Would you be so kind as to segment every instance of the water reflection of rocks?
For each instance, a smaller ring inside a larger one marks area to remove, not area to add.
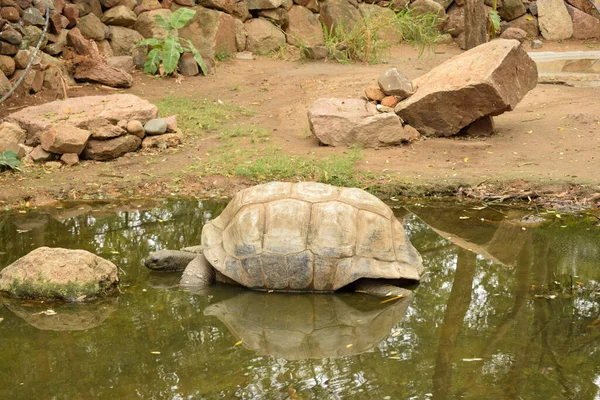
[[[118,297],[110,296],[109,297],[101,298],[88,303],[75,303],[51,302],[45,303],[37,301],[28,301],[6,298],[2,298],[2,302],[5,307],[21,318],[30,325],[40,330],[63,331],[86,330],[94,328],[101,324],[113,313],[118,309]]]
[[[234,297],[209,306],[204,314],[218,317],[241,342],[247,348],[260,354],[291,360],[317,358],[346,357],[366,352],[379,344],[403,318],[414,295],[385,304],[380,304],[381,300],[370,296],[357,294],[322,294],[318,295],[279,293],[245,292]]]

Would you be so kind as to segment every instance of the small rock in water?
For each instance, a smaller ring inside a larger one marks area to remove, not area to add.
[[[144,126],[145,133],[148,135],[158,135],[166,133],[167,129],[167,123],[165,119],[157,118],[159,119],[152,119],[147,122]]]
[[[534,49],[538,49],[542,48],[543,44],[543,42],[542,41],[538,39],[533,39],[531,43],[531,48]]]

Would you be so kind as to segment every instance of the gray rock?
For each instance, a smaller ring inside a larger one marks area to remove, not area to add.
[[[184,53],[181,57],[178,64],[179,73],[184,76],[194,76],[200,74],[199,66],[191,53]]]
[[[244,24],[247,35],[246,50],[263,55],[279,50],[281,46],[284,46],[286,42],[285,34],[277,27],[267,20],[261,19],[251,19]]]
[[[103,41],[106,37],[105,30],[105,26],[98,17],[94,14],[89,14],[79,19],[77,26],[85,38],[90,39],[97,41]]]
[[[110,43],[114,56],[134,56],[138,52],[143,51],[145,56],[145,49],[138,47],[136,49],[136,44],[143,40],[144,38],[140,33],[132,29],[118,26],[109,26],[109,28],[111,35]]]
[[[328,58],[329,52],[329,51],[327,47],[323,45],[315,45],[313,46],[309,46],[304,49],[304,55],[309,59],[319,60]]]
[[[161,118],[155,118],[157,119],[152,119],[147,122],[144,126],[144,130],[147,135],[160,135],[166,133],[167,129],[167,123],[165,119]]]
[[[522,0],[502,0],[502,6],[499,10],[500,17],[506,21],[510,21],[523,15],[526,13],[527,9],[524,5]]]
[[[55,56],[59,55],[63,50],[67,43],[67,37],[68,31],[65,29],[60,32],[56,37],[54,42],[49,44],[44,47],[43,51],[48,54]]]
[[[22,35],[16,30],[15,29],[11,29],[9,28],[4,30],[0,32],[0,40],[7,42],[14,45],[20,45],[23,39]]]
[[[33,47],[37,46],[38,43],[42,34],[42,30],[35,26],[25,26],[22,31],[23,33],[23,40],[19,48]],[[43,37],[41,46],[42,48],[47,45],[48,41],[47,37]]]
[[[35,147],[29,155],[33,162],[42,162],[54,159],[54,155],[46,151],[40,145]]]
[[[413,94],[413,87],[411,81],[407,77],[402,74],[395,68],[391,68],[381,74],[378,80],[378,84],[381,90],[387,95],[397,96],[401,100]]]
[[[40,10],[34,7],[30,7],[25,10],[22,17],[22,20],[27,23],[31,25],[34,25],[41,26],[45,25],[45,19]]]

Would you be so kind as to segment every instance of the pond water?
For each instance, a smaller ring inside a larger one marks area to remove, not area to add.
[[[0,398],[5,399],[155,399],[600,399],[600,228],[597,217],[542,214],[547,222],[535,224],[521,222],[524,216],[535,211],[496,206],[480,207],[470,204],[409,204],[396,210],[429,271],[410,299],[385,303],[363,294],[300,295],[252,292],[222,285],[196,294],[177,289],[178,274],[151,273],[141,263],[150,251],[198,244],[203,223],[221,212],[225,204],[187,200],[141,200],[124,203],[70,203],[60,208],[0,214],[0,269],[40,245],[86,249],[114,262],[121,268],[120,292],[101,301],[78,304],[44,303],[3,299],[0,314]],[[51,308],[57,315],[40,314]]]

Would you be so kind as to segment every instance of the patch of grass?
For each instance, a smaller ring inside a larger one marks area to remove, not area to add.
[[[420,14],[409,8],[406,8],[396,13],[396,19],[394,23],[395,30],[401,35],[401,40],[409,43],[410,45],[419,49],[419,55],[423,54],[425,50],[433,48],[435,44],[440,36],[440,32],[438,26],[440,22],[440,17],[436,14],[428,13]]]
[[[176,114],[178,115],[178,126],[187,134],[199,134],[205,132],[215,131],[223,128],[224,126],[240,117],[253,115],[253,112],[241,107],[234,106],[227,102],[208,100],[210,99],[192,99],[187,97],[167,96],[159,101],[157,105],[159,109],[159,116],[164,117]]]
[[[217,61],[222,62],[233,58],[233,54],[229,49],[225,48],[221,49],[220,49],[215,52],[215,58]]]
[[[71,301],[83,295],[89,297],[93,297],[109,289],[109,288],[101,285],[95,282],[80,283],[76,281],[70,281],[65,284],[60,284],[48,281],[39,277],[35,280],[29,279],[23,281],[13,280],[9,285],[7,292],[12,295],[20,298],[39,299],[58,299]]]
[[[212,153],[205,166],[205,173],[244,177],[255,183],[277,180],[311,180],[339,186],[345,186],[350,187],[358,185],[360,181],[358,173],[353,170],[354,164],[362,158],[362,152],[360,148],[353,148],[341,154],[337,154],[321,158],[284,154],[279,148],[261,146],[248,149],[238,149],[235,141],[230,141]]]
[[[253,126],[254,125],[236,125],[234,126],[229,126],[222,128],[224,129],[219,130],[218,137],[223,140],[232,138],[241,137],[251,137],[252,142],[258,139],[263,139],[271,137],[271,131],[265,128]]]
[[[331,57],[342,63],[347,63],[353,60],[369,63],[379,63],[384,61],[388,54],[391,46],[395,41],[400,42],[405,41],[418,48],[420,55],[427,49],[434,45],[440,34],[438,27],[440,21],[438,15],[429,13],[420,14],[408,8],[406,8],[398,12],[372,12],[365,15],[362,20],[351,26],[341,21],[337,23],[330,29],[323,25],[325,43]]]

